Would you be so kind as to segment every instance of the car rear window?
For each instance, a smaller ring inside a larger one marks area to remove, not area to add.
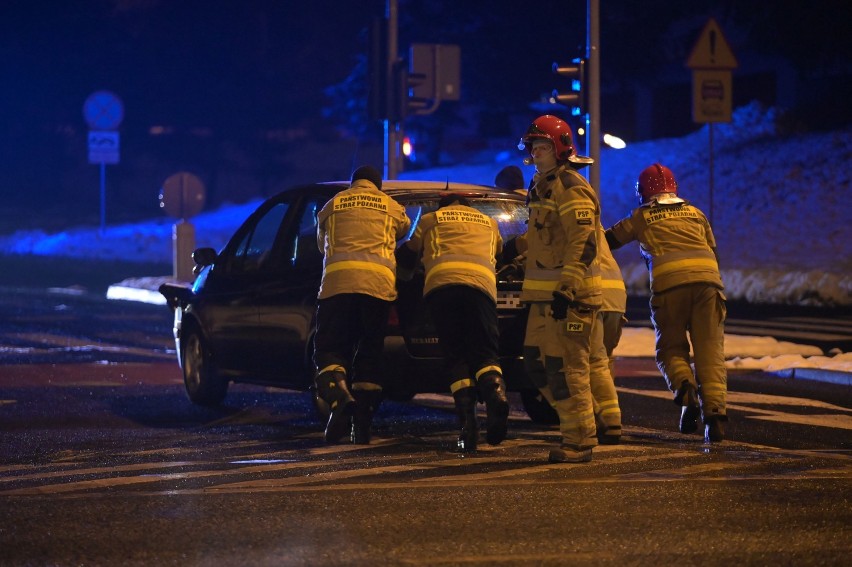
[[[497,220],[500,232],[504,242],[527,231],[528,210],[523,202],[504,199],[481,199],[469,198],[471,205],[484,214]],[[404,203],[407,215],[411,220],[411,228],[407,238],[413,233],[422,215],[436,210],[438,206],[437,200],[426,199],[417,201],[408,201]]]

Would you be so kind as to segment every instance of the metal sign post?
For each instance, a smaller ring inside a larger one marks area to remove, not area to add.
[[[697,123],[708,123],[709,135],[709,222],[713,223],[714,182],[713,167],[713,122],[730,122],[732,115],[732,87],[731,70],[737,67],[737,61],[721,30],[712,17],[705,25],[686,63],[687,67],[693,70],[692,85],[693,103],[692,107],[693,121]]]
[[[100,230],[102,235],[105,230],[106,218],[106,163],[117,164],[120,160],[120,139],[119,134],[116,130],[123,119],[124,112],[123,105],[119,97],[108,91],[96,91],[89,96],[84,103],[83,110],[84,117],[90,128],[88,139],[89,163],[100,165]]]

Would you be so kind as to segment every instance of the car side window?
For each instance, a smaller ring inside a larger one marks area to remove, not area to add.
[[[257,271],[269,256],[272,250],[277,235],[288,208],[288,203],[278,203],[257,220],[253,229],[247,233],[236,248],[232,271],[236,273]]]
[[[295,242],[292,249],[292,254],[290,260],[291,265],[295,267],[306,267],[320,265],[322,258],[322,254],[317,245],[317,216],[324,203],[316,201],[309,201],[306,205],[300,218]]]

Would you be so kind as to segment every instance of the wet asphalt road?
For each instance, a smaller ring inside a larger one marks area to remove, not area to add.
[[[233,385],[222,409],[197,408],[186,401],[170,338],[171,320],[164,307],[105,301],[100,294],[45,293],[37,288],[6,289],[0,303],[0,511],[0,565],[645,565],[650,564],[845,565],[852,550],[852,460],[852,394],[848,387],[773,377],[760,373],[730,375],[729,439],[718,445],[705,445],[699,436],[675,433],[676,412],[651,360],[619,360],[617,383],[626,427],[622,445],[596,448],[591,464],[557,465],[546,463],[546,452],[558,442],[558,430],[530,423],[516,402],[513,406],[509,440],[466,457],[454,453],[454,421],[447,396],[423,396],[408,404],[384,403],[377,417],[376,440],[369,447],[322,444],[320,422],[306,393]]]
[[[706,446],[699,437],[673,433],[672,407],[647,375],[649,365],[626,364],[618,383],[626,426],[622,445],[596,448],[591,464],[555,465],[545,462],[548,449],[558,443],[557,430],[531,424],[516,405],[512,414],[510,438],[497,447],[485,445],[473,456],[453,452],[454,425],[448,397],[421,397],[411,404],[385,403],[378,415],[375,442],[369,446],[324,446],[308,395],[236,385],[221,410],[200,409],[186,402],[177,373],[166,363],[59,365],[40,374],[32,367],[4,367],[4,385],[0,390],[0,428],[3,432],[0,483],[2,565],[470,565],[634,565],[661,564],[845,565],[851,547],[849,408],[816,399],[746,392],[765,387],[759,377],[737,377],[730,441]],[[790,427],[783,416],[797,415],[805,424]]]

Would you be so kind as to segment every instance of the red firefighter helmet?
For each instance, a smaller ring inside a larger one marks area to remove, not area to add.
[[[563,162],[576,155],[573,143],[573,135],[570,127],[564,120],[552,115],[544,115],[535,119],[528,129],[518,145],[519,149],[523,150],[529,153],[532,148],[532,143],[538,139],[548,140],[554,144],[557,162]]]
[[[677,182],[674,175],[670,169],[658,163],[654,163],[642,171],[639,176],[636,186],[636,193],[641,202],[648,202],[655,195],[663,193],[670,193],[677,194]]]

